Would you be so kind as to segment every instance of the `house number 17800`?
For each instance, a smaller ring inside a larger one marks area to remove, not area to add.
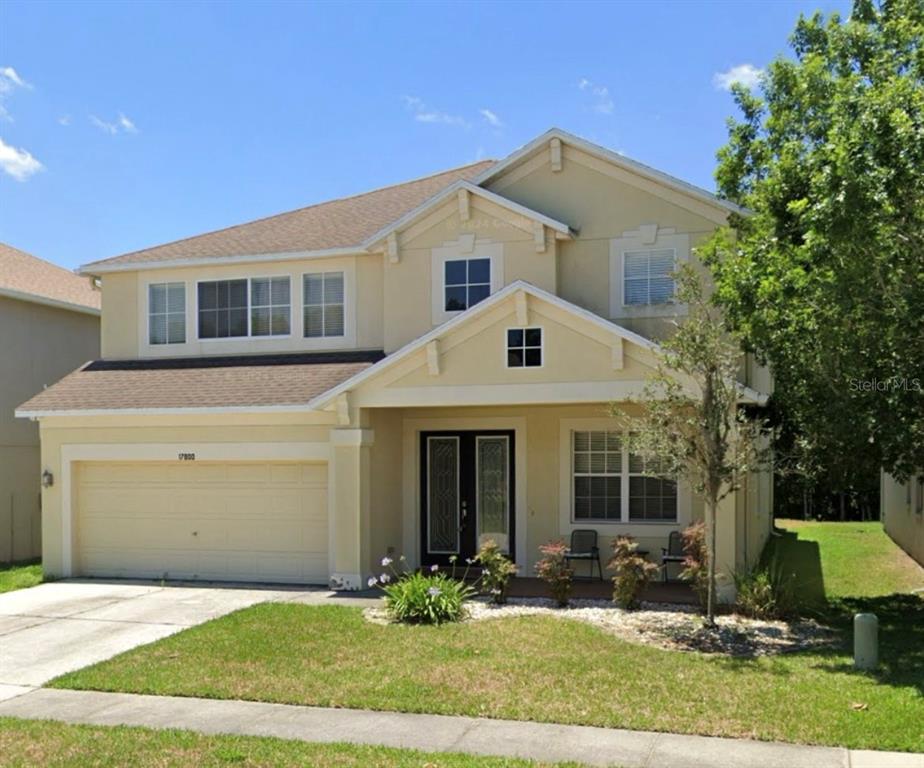
[[[196,461],[196,453],[189,453],[179,452],[178,455],[178,460],[183,461]]]

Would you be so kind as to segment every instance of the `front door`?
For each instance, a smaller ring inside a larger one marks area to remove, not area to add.
[[[472,557],[484,541],[493,538],[512,558],[514,551],[514,431],[446,431],[421,433],[421,561],[422,565],[447,564],[454,554],[463,566],[465,560]]]

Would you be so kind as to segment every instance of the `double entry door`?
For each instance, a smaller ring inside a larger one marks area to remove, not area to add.
[[[461,565],[475,554],[484,540],[493,539],[506,552],[512,556],[515,551],[514,542],[514,457],[515,443],[513,430],[423,432],[420,437],[421,495],[421,561],[423,565],[448,564],[452,556],[456,556]]]

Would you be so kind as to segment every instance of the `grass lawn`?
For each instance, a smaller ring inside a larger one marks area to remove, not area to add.
[[[863,598],[910,592],[915,589],[924,589],[924,570],[888,537],[879,522],[857,522],[836,523],[788,520],[777,520],[776,525],[785,533],[774,541],[776,555],[792,566],[797,575],[800,596],[804,602],[818,606],[843,598]]]
[[[261,603],[52,681],[52,687],[241,699],[311,705],[454,714],[752,738],[875,749],[924,751],[924,598],[909,594],[882,594],[915,586],[915,577],[885,544],[895,546],[874,528],[853,526],[840,530],[786,523],[786,533],[773,542],[790,567],[809,577],[818,573],[806,597],[818,613],[844,630],[842,647],[770,658],[736,659],[670,651],[625,642],[589,625],[547,616],[518,617],[436,627],[386,626],[366,622],[357,608]],[[882,666],[875,674],[854,672],[849,647],[849,618],[857,610],[874,610],[880,617]],[[845,547],[844,538],[856,536],[864,545]]]
[[[231,736],[208,736],[181,730],[154,730],[130,727],[100,727],[0,718],[0,764],[3,768],[42,766],[46,768],[92,766],[96,768],[131,766],[139,768],[173,768],[227,766],[253,767],[308,765],[317,768],[499,768],[538,768],[542,764],[522,760],[475,757],[470,755],[425,753],[416,751],[342,744],[317,744],[271,738]]]
[[[52,681],[55,687],[256,700],[311,705],[452,714],[706,734],[898,750],[924,750],[922,680],[896,664],[879,676],[855,674],[844,651],[751,660],[708,657],[627,643],[580,622],[533,616],[433,627],[383,626],[366,622],[358,608],[262,603]],[[924,601],[909,596],[900,610],[915,611],[916,633],[885,631],[883,654],[886,659],[924,647]]]
[[[43,582],[43,572],[41,564],[21,564],[23,565],[0,566],[0,593],[31,587]]]

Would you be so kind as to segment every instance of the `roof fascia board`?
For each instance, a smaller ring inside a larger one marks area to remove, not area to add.
[[[544,149],[551,139],[556,138],[585,152],[631,172],[687,194],[722,210],[748,216],[750,211],[734,203],[722,199],[704,189],[581,138],[555,127],[525,145],[472,179],[473,184],[484,185],[536,151]]]
[[[86,314],[97,317],[101,315],[101,310],[90,306],[73,303],[6,288],[0,287],[0,296],[51,307]]]
[[[180,408],[176,407],[156,408],[108,409],[32,410],[16,410],[14,415],[18,418],[71,417],[96,416],[144,416],[213,414],[279,413],[304,412],[310,410],[305,403],[292,405],[264,406],[225,406]]]
[[[191,267],[233,265],[245,263],[274,262],[321,259],[348,256],[361,256],[369,254],[361,247],[344,247],[339,248],[305,251],[295,251],[249,255],[241,255],[218,257],[206,257],[140,262],[125,262],[107,265],[103,262],[94,262],[81,266],[77,272],[82,275],[93,276],[109,273]]]

